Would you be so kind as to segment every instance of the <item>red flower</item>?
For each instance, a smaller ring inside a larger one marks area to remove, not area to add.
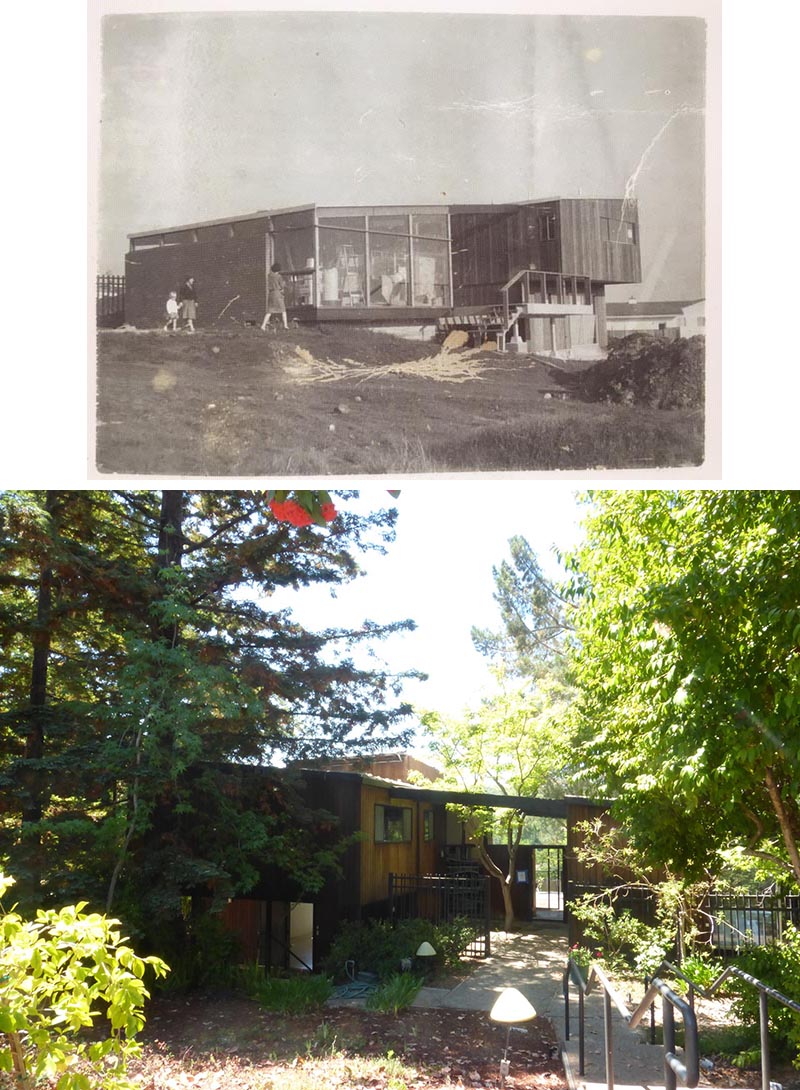
[[[336,516],[337,512],[335,506],[332,502],[326,502],[321,505],[321,513],[326,522],[332,521]]]

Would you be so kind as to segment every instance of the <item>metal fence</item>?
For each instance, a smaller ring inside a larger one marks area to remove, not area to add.
[[[773,895],[727,895],[711,894],[706,909],[711,919],[711,944],[722,952],[733,952],[743,946],[752,945],[764,946],[780,941],[787,924],[800,925],[800,895],[777,896]]]
[[[764,946],[780,941],[788,923],[800,928],[800,895],[777,895],[769,894],[737,895],[712,893],[702,907],[701,924],[704,924],[710,946],[720,953],[732,954],[744,946]],[[617,912],[626,911],[651,926],[657,923],[655,896],[648,890],[634,887],[624,887],[613,892],[613,903]],[[585,893],[601,894],[605,891],[603,886],[571,885],[568,895],[569,902]]]
[[[435,923],[452,922],[457,919],[467,921],[474,930],[474,936],[462,953],[469,957],[488,957],[490,952],[491,918],[490,914],[489,875],[428,875],[424,876],[389,874],[389,912],[391,921],[408,919],[423,918]]]
[[[105,274],[96,276],[96,319],[98,327],[111,328],[122,325],[125,320],[125,276]]]

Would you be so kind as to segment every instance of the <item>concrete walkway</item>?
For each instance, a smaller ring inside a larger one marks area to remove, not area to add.
[[[606,1090],[603,999],[602,989],[595,990],[585,999],[585,1076],[578,1075],[578,1009],[576,989],[572,985],[570,994],[571,1040],[566,1043],[562,977],[568,954],[566,928],[562,925],[543,924],[515,933],[492,933],[492,955],[478,966],[469,977],[452,990],[423,988],[415,1001],[415,1006],[478,1010],[489,1012],[500,992],[509,987],[515,987],[526,996],[539,1014],[551,1020],[562,1043],[562,1054],[570,1090]],[[631,1031],[614,1008],[613,1021],[615,1090],[659,1090],[664,1087],[663,1048],[648,1044],[643,1029]]]

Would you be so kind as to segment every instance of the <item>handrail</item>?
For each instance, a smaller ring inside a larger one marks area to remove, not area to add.
[[[604,970],[596,963],[592,963],[585,979],[573,959],[569,957],[563,977],[565,1008],[565,1038],[570,1040],[569,1003],[569,983],[571,978],[578,988],[579,1020],[579,1074],[585,1074],[585,1052],[584,997],[591,991],[595,978],[601,984],[604,994],[604,1022],[606,1078],[608,1090],[614,1090],[612,1002],[632,1031],[638,1026],[658,993],[662,996],[665,1080],[666,1090],[676,1090],[678,1078],[690,1090],[699,1084],[699,1055],[697,1022],[693,1008],[656,975],[652,978],[643,998],[632,1013]],[[685,1028],[684,1061],[680,1060],[675,1051],[674,1010],[680,1011]]]
[[[527,299],[530,293],[529,275],[531,270],[528,268],[523,268],[511,277],[500,289],[502,297],[503,303],[504,323],[507,331],[510,323],[509,290],[515,283],[524,277],[526,278],[526,283],[522,298]]]
[[[733,965],[727,966],[710,985],[704,988],[691,980],[676,966],[664,959],[655,973],[666,970],[689,984],[689,1002],[693,1009],[695,993],[710,999],[726,980],[733,976],[738,978],[759,991],[759,1026],[762,1082],[762,1090],[770,1090],[771,1082],[769,1044],[768,1001],[770,997],[800,1014],[800,1004],[763,982]]]

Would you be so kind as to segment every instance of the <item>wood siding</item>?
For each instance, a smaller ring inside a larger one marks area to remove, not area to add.
[[[420,826],[422,809],[421,803],[393,797],[385,788],[364,786],[361,792],[361,825],[364,836],[361,845],[361,906],[374,904],[387,899],[389,892],[389,874],[421,874],[422,857],[421,853],[422,833]],[[411,810],[411,840],[400,844],[375,844],[375,810],[377,806],[399,807]]]
[[[574,199],[559,201],[560,271],[570,274],[587,276],[604,283],[638,283],[641,279],[641,263],[638,233],[638,208],[635,201]],[[616,225],[624,220],[635,225],[636,242],[610,241],[601,238],[601,217]]]

